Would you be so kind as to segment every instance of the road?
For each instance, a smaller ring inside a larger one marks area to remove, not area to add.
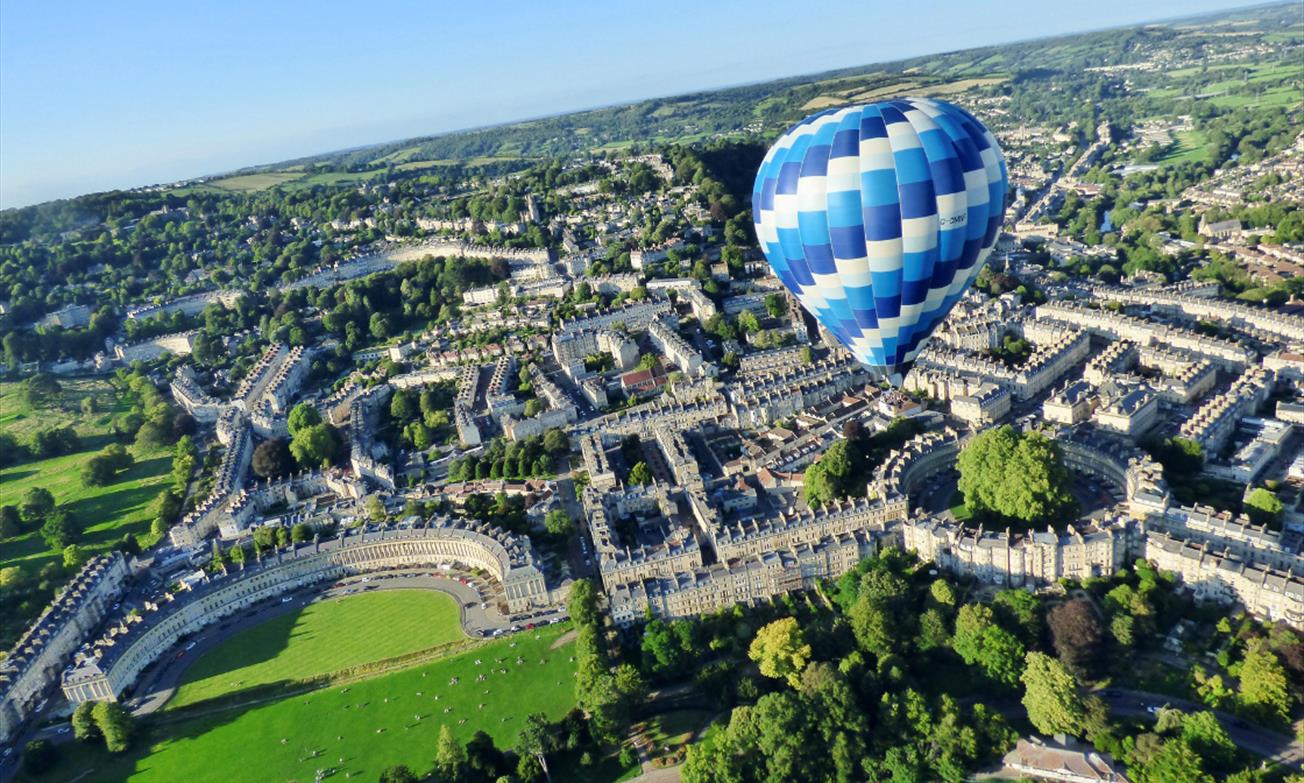
[[[1220,711],[1214,711],[1232,740],[1237,746],[1281,765],[1301,770],[1304,763],[1304,746],[1292,738],[1246,722],[1236,716]],[[1188,713],[1207,710],[1208,706],[1164,695],[1116,688],[1110,688],[1096,692],[1108,705],[1112,714],[1124,716],[1148,715],[1150,707],[1170,706]]]

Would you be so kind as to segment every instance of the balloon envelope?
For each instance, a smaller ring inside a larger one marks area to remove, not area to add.
[[[975,279],[994,246],[1002,220],[1007,188],[1007,168],[994,136],[966,110],[939,100],[912,98],[830,110],[807,117],[774,142],[758,172],[753,190],[753,217],[760,244],[775,274],[798,299],[858,360],[898,383],[938,324]]]

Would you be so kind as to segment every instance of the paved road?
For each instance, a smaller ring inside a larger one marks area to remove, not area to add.
[[[1304,764],[1304,746],[1290,737],[1246,722],[1236,716],[1220,711],[1215,712],[1234,743],[1241,748],[1285,766],[1300,770]],[[1114,688],[1110,688],[1097,692],[1106,702],[1113,714],[1130,716],[1150,714],[1148,708],[1168,706],[1187,712],[1208,710],[1206,706],[1185,700],[1158,694]]]

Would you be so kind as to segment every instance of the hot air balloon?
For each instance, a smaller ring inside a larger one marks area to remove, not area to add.
[[[993,135],[966,110],[940,100],[910,98],[828,110],[806,118],[782,135],[769,150],[755,178],[752,213],[759,242],[775,274],[815,318],[879,378],[898,386],[932,332],[974,281],[994,246],[1002,220],[1008,184],[1004,158]]]

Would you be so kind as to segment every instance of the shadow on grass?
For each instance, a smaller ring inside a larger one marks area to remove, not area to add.
[[[238,719],[243,713],[237,709],[219,713],[163,723],[155,719],[147,719],[137,722],[130,748],[122,754],[109,754],[101,744],[86,744],[75,741],[60,743],[57,747],[60,752],[58,763],[43,775],[35,776],[20,773],[15,779],[16,783],[68,783],[94,780],[106,783],[125,780],[150,771],[149,756],[154,753],[156,744],[165,742],[170,745],[185,744]]]
[[[214,677],[219,677],[244,668],[264,663],[277,657],[288,648],[292,640],[310,636],[311,632],[295,632],[295,628],[305,611],[306,607],[273,617],[230,635],[218,645],[197,658],[177,676],[178,695],[184,687]],[[256,686],[250,689],[238,689],[242,694],[262,686]],[[192,704],[205,704],[209,699],[202,699]],[[268,683],[274,687],[280,683]]]

